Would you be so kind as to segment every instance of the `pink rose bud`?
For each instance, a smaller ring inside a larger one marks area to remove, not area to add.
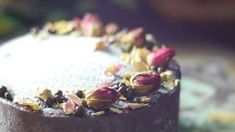
[[[103,26],[101,21],[99,17],[93,14],[88,13],[86,14],[85,15],[81,21],[81,29],[84,35],[89,36],[98,36],[102,34],[103,30]]]
[[[113,34],[117,32],[119,28],[119,26],[115,23],[110,23],[106,25],[105,28],[105,32],[108,34]]]
[[[151,53],[147,56],[147,63],[151,66],[157,66],[157,67],[166,65],[175,55],[175,50],[170,48],[162,48],[160,49],[155,51]]]
[[[138,47],[140,47],[144,44],[145,40],[145,34],[143,28],[137,28],[133,29],[128,32],[126,37],[131,41],[132,41],[132,43],[136,45]]]
[[[140,73],[132,76],[130,80],[132,87],[135,91],[136,92],[142,95],[147,94],[156,90],[160,87],[161,81],[161,79],[160,74],[156,73],[146,72],[142,73]]]
[[[73,21],[73,25],[75,29],[80,29],[81,27],[81,19],[79,17],[75,17]]]
[[[113,89],[109,88],[109,86],[108,85],[104,85],[99,87],[94,91],[90,93],[90,94],[85,97],[85,99],[87,103],[88,106],[95,109],[99,110],[108,108],[109,107],[118,100],[120,95],[119,94],[118,92]]]

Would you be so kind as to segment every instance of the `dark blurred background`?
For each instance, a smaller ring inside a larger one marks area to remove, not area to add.
[[[28,30],[33,26],[40,25],[50,20],[66,19],[70,19],[76,16],[80,16],[88,11],[97,13],[106,22],[111,21],[115,21],[123,26],[132,27],[143,26],[148,31],[156,34],[160,42],[166,43],[170,42],[191,40],[196,41],[207,41],[221,43],[227,47],[232,46],[235,42],[234,38],[235,24],[235,1],[233,0],[173,0],[105,0],[49,0],[51,1],[43,0],[23,0],[19,1],[15,0],[0,0],[0,35],[7,35],[18,32],[23,29]]]
[[[114,21],[120,24],[121,26],[130,28],[142,26],[148,32],[154,33],[160,43],[172,46],[177,49],[178,54],[177,59],[182,66],[183,76],[182,88],[180,122],[180,131],[187,131],[196,132],[200,131],[225,132],[233,132],[235,124],[235,86],[234,82],[235,76],[235,61],[234,57],[235,51],[235,0],[19,0],[0,0],[0,43],[20,35],[26,33],[33,27],[41,27],[46,21],[54,21],[62,19],[71,19],[77,16],[81,16],[87,12],[97,13],[105,23]]]

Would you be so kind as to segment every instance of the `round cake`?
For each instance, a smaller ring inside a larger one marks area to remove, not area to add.
[[[175,50],[159,44],[152,34],[147,33],[141,28],[119,30],[119,26],[114,22],[104,25],[96,15],[87,13],[83,18],[76,18],[70,21],[61,21],[47,23],[41,30],[35,29],[30,33],[3,44],[0,48],[0,126],[1,131],[8,132],[106,132],[141,132],[145,131],[152,132],[156,131],[163,132],[177,132],[178,123],[180,81],[181,75],[179,65],[172,59],[175,55]]]

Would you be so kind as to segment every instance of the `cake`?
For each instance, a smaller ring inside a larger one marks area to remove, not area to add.
[[[176,132],[178,124],[180,81],[181,75],[179,65],[172,59],[175,55],[175,50],[159,44],[152,34],[145,33],[143,28],[127,29],[119,30],[119,26],[115,23],[111,23],[104,25],[96,15],[87,13],[82,19],[78,17],[70,21],[61,21],[48,23],[39,30],[35,29],[30,33],[10,41],[4,44],[0,47],[0,111],[0,130],[6,132],[108,132],[112,131],[117,132],[141,132],[145,131],[150,132]]]

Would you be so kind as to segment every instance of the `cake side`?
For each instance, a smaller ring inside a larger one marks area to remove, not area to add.
[[[140,109],[130,113],[126,114],[108,116],[96,118],[80,119],[69,117],[44,117],[39,113],[34,113],[20,110],[15,106],[10,105],[1,99],[0,102],[0,108],[1,112],[0,117],[0,129],[4,132],[16,132],[20,131],[29,132],[64,132],[68,131],[73,132],[94,132],[92,131],[101,132],[111,132],[109,131],[118,132],[131,132],[129,131],[137,132],[141,132],[145,131],[152,132],[158,131],[159,132],[177,132],[178,126],[179,99],[179,93],[180,89],[178,86],[175,91],[166,97],[159,99],[159,103],[151,107]]]

